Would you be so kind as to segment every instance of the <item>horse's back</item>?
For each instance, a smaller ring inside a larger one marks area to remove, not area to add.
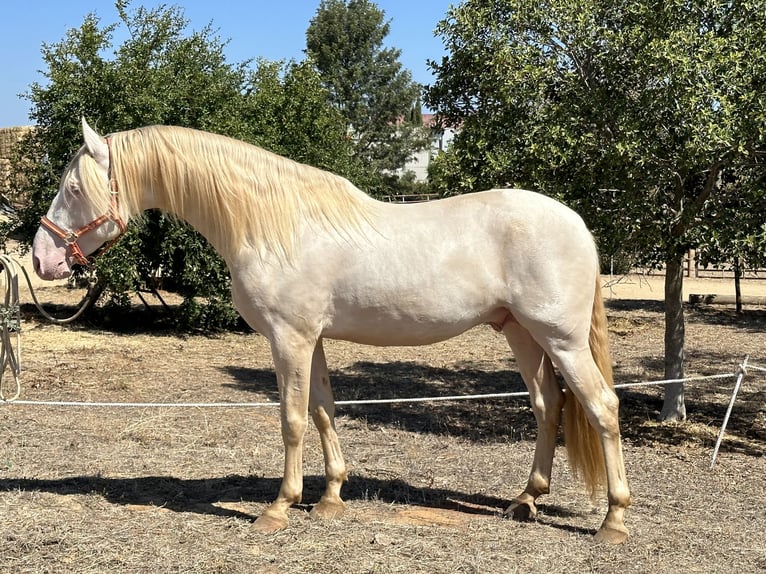
[[[427,203],[395,207],[384,215],[387,220],[383,234],[387,239],[397,234],[399,242],[411,240],[421,246],[439,251],[454,249],[459,252],[483,251],[483,259],[496,255],[505,262],[502,266],[518,270],[528,267],[549,271],[548,264],[553,263],[567,267],[585,266],[592,268],[596,258],[596,250],[591,235],[582,219],[576,212],[553,198],[535,192],[518,189],[495,189],[486,191],[455,196]]]

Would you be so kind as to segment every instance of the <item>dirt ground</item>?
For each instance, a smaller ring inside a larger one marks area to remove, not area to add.
[[[254,533],[251,524],[278,492],[283,462],[277,408],[116,408],[0,405],[0,573],[240,573],[293,573],[738,572],[766,571],[766,376],[750,372],[736,403],[717,465],[710,470],[711,454],[733,386],[733,379],[687,385],[687,424],[656,424],[663,391],[655,387],[620,390],[625,459],[634,501],[626,517],[632,536],[623,547],[603,547],[591,540],[607,508],[603,497],[592,502],[567,470],[565,449],[558,448],[551,494],[542,498],[536,521],[522,524],[503,518],[502,511],[525,483],[534,450],[535,424],[527,399],[512,399],[339,408],[338,429],[350,475],[343,492],[349,508],[341,520],[316,523],[306,513],[322,492],[323,469],[317,432],[311,427],[306,439],[304,504],[291,509],[289,529],[267,537]],[[138,306],[124,322],[107,321],[100,312],[66,328],[43,322],[28,303],[27,289],[22,289],[22,399],[32,400],[143,402],[276,402],[276,388],[267,341],[254,333],[179,336],[155,325],[160,309]],[[504,339],[489,328],[477,328],[442,344],[416,348],[375,348],[330,341],[325,346],[337,399],[492,393],[524,389]],[[662,282],[633,276],[606,290],[616,383],[662,379]],[[747,307],[742,317],[719,305],[687,308],[687,375],[732,373],[747,354],[753,364],[766,366],[766,307]],[[45,284],[40,290],[42,300],[70,307],[81,293]],[[688,292],[723,292],[729,282],[686,283]],[[765,280],[746,283],[744,294],[766,293]]]
[[[610,277],[603,275],[602,280],[604,285],[603,294],[605,298],[660,301],[664,301],[664,276],[659,275],[631,274],[630,275]],[[688,301],[691,294],[707,295],[711,294],[733,298],[735,294],[734,281],[730,279],[707,279],[685,278],[683,291],[684,295],[684,301]],[[743,281],[741,288],[743,298],[757,298],[766,297],[766,277],[759,279],[751,279]]]

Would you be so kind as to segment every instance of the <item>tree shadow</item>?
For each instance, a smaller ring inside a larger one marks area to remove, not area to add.
[[[664,423],[657,422],[662,408],[664,393],[660,385],[634,389],[619,389],[622,435],[637,445],[665,444],[670,445],[699,444],[712,449],[724,418],[735,383],[737,370],[743,357],[734,357],[728,352],[701,351],[690,349],[686,352],[687,363],[699,366],[693,371],[694,376],[716,376],[729,373],[731,377],[693,381],[685,384],[684,394],[689,424],[672,422]],[[726,437],[721,447],[722,452],[736,452],[752,456],[763,456],[766,439],[766,405],[764,401],[764,387],[751,375],[745,379],[731,414],[726,432]],[[642,358],[640,364],[646,372],[658,373],[657,380],[661,380],[665,362],[661,355]],[[619,367],[615,369],[615,384],[636,382],[630,375],[621,373]]]
[[[766,308],[749,306],[744,309],[742,313],[737,313],[733,305],[688,304],[684,302],[684,311],[685,321],[692,324],[696,322],[719,326],[732,326],[745,331],[763,333],[766,329]],[[640,311],[664,316],[665,304],[663,300],[638,300],[615,299],[605,301],[605,309],[617,312],[635,312]]]
[[[630,312],[641,311],[657,313],[663,313],[665,305],[663,300],[639,299],[605,299],[604,303],[607,310],[621,311]]]
[[[408,403],[377,405],[342,405],[337,408],[337,414],[365,420],[369,426],[396,426],[408,431],[460,436],[473,440],[523,440],[534,438],[536,431],[535,421],[527,397],[462,401]],[[409,361],[397,361],[386,363],[360,361],[344,369],[331,371],[330,376],[336,401],[382,399],[405,397],[412,398],[517,392],[525,392],[526,388],[519,374],[510,370],[484,371],[469,363],[464,363],[456,368],[440,368]],[[234,381],[230,386],[255,393],[273,401],[279,400],[274,373],[270,370],[229,366],[221,368]]]
[[[474,441],[535,440],[537,428],[528,397],[460,401],[338,406],[338,415],[362,420],[371,427],[395,427],[412,432],[452,435]],[[382,363],[360,361],[346,368],[330,372],[336,400],[361,400],[403,397],[421,398],[425,397],[520,392],[527,391],[520,375],[510,370],[484,371],[469,363],[450,369],[435,367],[409,361]],[[618,389],[622,436],[637,445],[697,443],[712,448],[733,388],[733,378],[687,386],[687,407],[690,419],[709,426],[709,432],[701,432],[699,426],[671,424],[663,425],[656,424],[662,405],[662,393],[659,387],[636,389]],[[752,456],[761,456],[766,438],[766,426],[757,424],[764,408],[759,388],[742,389],[727,429],[727,438],[721,447],[723,452],[738,452]],[[230,385],[262,396],[271,401],[279,401],[274,372],[270,370],[229,366],[220,368],[234,381]],[[644,359],[648,372],[661,372],[663,362],[659,356]],[[615,371],[615,383],[636,382],[632,376],[621,374],[618,367]],[[724,364],[732,358],[722,353],[712,358],[712,364]],[[700,375],[720,374],[712,369],[699,371]]]
[[[536,424],[527,397],[517,398],[363,406],[341,406],[338,414],[364,420],[372,426],[397,426],[410,431],[452,435],[478,441],[515,440],[535,440]],[[451,369],[439,368],[408,361],[384,363],[362,361],[331,373],[336,400],[349,400],[513,392],[526,390],[519,375],[513,370],[485,371],[468,361]],[[638,444],[677,444],[686,440],[711,446],[715,439],[700,436],[698,430],[682,425],[654,425],[662,406],[661,391],[647,389],[640,391],[620,390],[622,435]],[[731,417],[722,450],[762,457],[763,449],[757,445],[766,442],[762,392],[744,386]],[[65,328],[86,330],[94,327],[118,334],[181,334],[175,329],[168,313],[132,309],[122,315],[100,312],[86,321]],[[690,420],[705,422],[717,431],[723,418],[733,383],[727,382],[711,385],[687,385],[687,407]],[[688,321],[731,326],[753,333],[766,331],[766,309],[747,309],[744,314],[736,314],[732,308],[719,305],[686,305]],[[233,386],[261,395],[271,400],[279,400],[273,370],[255,369],[229,366],[221,369],[235,381]],[[665,302],[653,300],[607,300],[607,309],[614,311],[642,311],[662,315]],[[732,373],[741,357],[705,351],[706,364],[731,365]],[[638,364],[648,373],[663,372],[663,359],[661,355],[643,357]],[[615,371],[615,382],[634,382],[634,376],[620,373],[619,366]],[[22,305],[26,321],[35,311],[32,305]],[[74,308],[70,306],[56,306],[55,311],[65,315]],[[702,369],[699,374],[718,374],[720,370]],[[696,351],[689,349],[686,356],[693,361]]]
[[[663,402],[662,393],[651,395],[644,392],[618,391],[621,402],[621,435],[636,446],[654,446],[661,445],[678,446],[695,444],[712,450],[724,418],[733,386],[731,382],[725,387],[715,385],[719,390],[718,395],[713,388],[687,388],[685,392],[688,421],[659,423],[658,418]],[[728,421],[725,437],[720,448],[721,452],[737,453],[757,457],[763,456],[765,452],[766,437],[765,412],[762,389],[741,389]]]
[[[709,325],[717,325],[733,327],[749,332],[762,333],[766,330],[766,307],[758,306],[745,306],[743,313],[737,313],[733,305],[717,305],[684,303],[684,318],[689,323],[705,323]],[[624,312],[633,312],[640,311],[648,313],[655,313],[660,316],[664,316],[665,310],[665,302],[651,299],[610,299],[603,301],[607,311]]]
[[[733,326],[746,332],[763,333],[766,329],[766,308],[747,308],[741,313],[737,313],[733,305],[685,305],[687,321],[691,323],[698,322],[718,326]]]

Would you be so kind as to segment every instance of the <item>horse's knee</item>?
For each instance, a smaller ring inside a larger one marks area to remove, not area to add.
[[[302,441],[308,425],[307,415],[296,414],[296,415],[289,414],[284,417],[281,427],[282,435],[285,444],[292,445],[298,444]]]

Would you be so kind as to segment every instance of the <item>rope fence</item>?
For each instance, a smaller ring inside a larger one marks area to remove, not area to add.
[[[260,408],[279,407],[279,401],[252,402],[111,402],[89,401],[56,401],[9,399],[0,398],[0,405],[63,407],[126,408],[192,408],[196,409],[209,408]],[[504,393],[491,393],[467,395],[447,395],[427,397],[399,397],[384,399],[363,399],[334,401],[336,406],[390,405],[412,403],[430,403],[517,398],[530,396],[528,390]],[[714,375],[702,375],[677,379],[665,379],[654,381],[639,381],[614,385],[615,390],[639,387],[659,386],[677,383],[686,383],[737,378],[744,371],[748,358],[733,372]],[[766,372],[766,368],[749,365],[747,369]]]
[[[26,406],[92,407],[97,408],[259,408],[278,407],[280,403],[276,401],[254,402],[109,402],[87,401],[54,401],[42,400],[0,399],[0,404]],[[460,401],[517,398],[526,397],[530,394],[527,390],[515,392],[421,397],[407,397],[374,399],[340,400],[335,401],[335,406],[356,406],[419,403],[452,402]],[[616,390],[638,387],[660,386],[669,384],[727,379],[734,379],[740,371],[730,373],[694,377],[624,383],[613,385]]]
[[[197,409],[212,408],[263,408],[278,407],[281,403],[272,401],[264,402],[113,402],[21,400],[20,400],[17,393],[13,399],[0,398],[0,405],[97,408],[193,408]],[[708,381],[736,378],[734,388],[716,442],[711,459],[710,469],[714,467],[736,399],[748,369],[760,372],[766,372],[766,368],[748,364],[749,357],[746,356],[735,372],[704,376],[624,383],[613,385],[616,390],[631,388],[693,382]],[[348,400],[335,401],[335,406],[355,406],[418,403],[427,403],[516,398],[529,396],[528,390],[517,392],[418,397]]]
[[[19,379],[21,346],[20,341],[21,323],[18,290],[18,269],[22,271],[27,281],[35,305],[46,318],[57,323],[68,323],[79,317],[87,305],[87,295],[80,310],[71,318],[59,319],[51,316],[43,310],[36,298],[26,271],[20,264],[8,256],[0,255],[0,276],[5,278],[5,303],[0,309],[0,405],[96,408],[260,408],[278,407],[280,403],[272,401],[262,402],[109,402],[85,401],[20,400],[21,386]],[[735,378],[735,384],[711,459],[711,469],[715,463],[735,401],[748,370],[766,373],[766,368],[748,364],[747,355],[734,373],[616,384],[614,388],[619,389],[727,379]],[[336,406],[354,406],[465,401],[514,398],[525,397],[530,394],[526,391],[517,392],[420,397],[349,400],[334,401]],[[6,385],[4,378],[6,370],[10,370],[13,379],[10,395],[5,395]]]

